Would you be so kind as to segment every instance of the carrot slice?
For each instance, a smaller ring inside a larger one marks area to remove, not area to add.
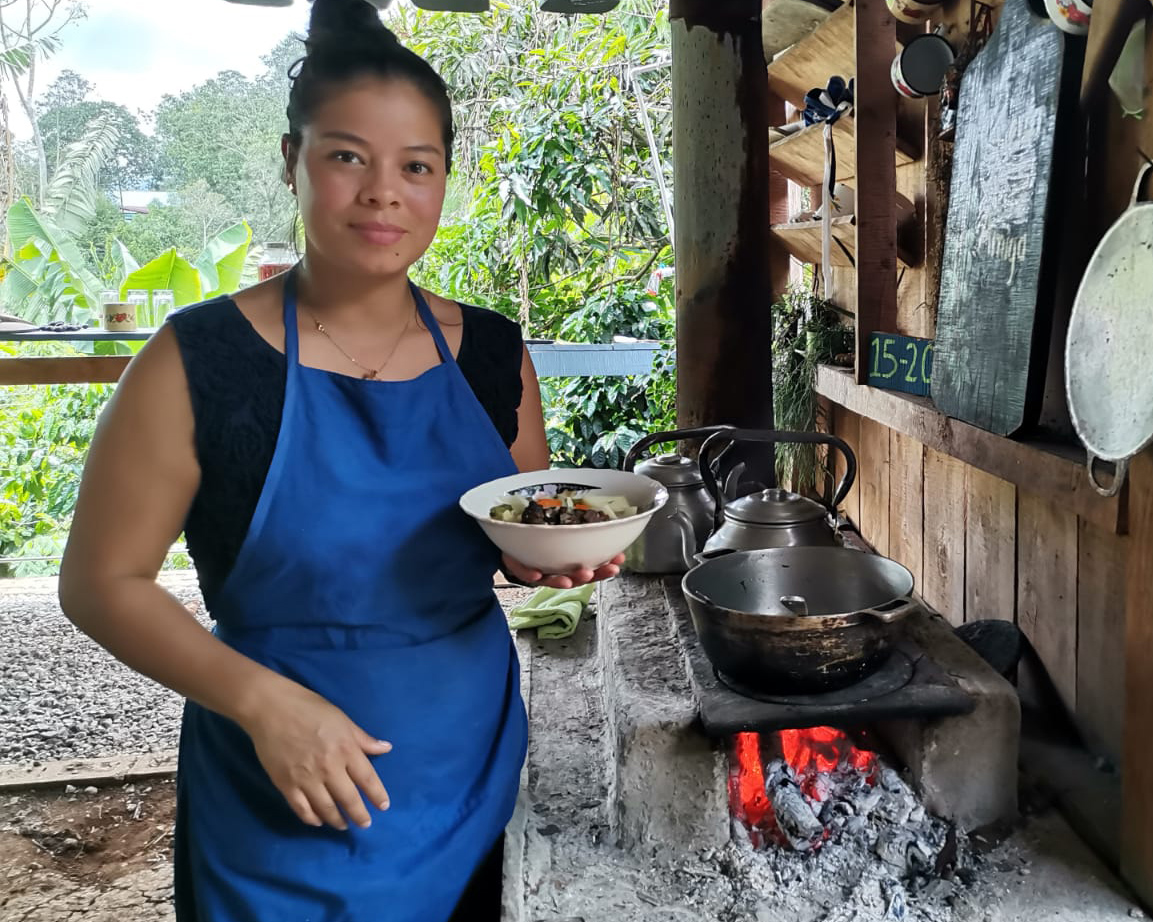
[[[536,502],[540,507],[559,507],[563,504],[560,500],[553,498],[546,498],[537,499]]]

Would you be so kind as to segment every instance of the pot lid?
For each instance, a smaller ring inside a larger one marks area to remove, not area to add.
[[[746,496],[727,505],[724,513],[727,519],[750,524],[775,526],[807,523],[824,518],[828,512],[822,505],[815,501],[783,489],[767,489]]]
[[[676,454],[665,454],[639,462],[635,468],[636,473],[649,477],[670,488],[699,486],[703,483],[698,466],[694,461]]]

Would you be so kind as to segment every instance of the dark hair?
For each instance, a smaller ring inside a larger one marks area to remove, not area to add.
[[[290,68],[291,88],[286,112],[289,125],[288,135],[293,144],[300,145],[303,130],[332,89],[364,76],[407,81],[422,93],[436,108],[441,119],[447,171],[451,169],[454,132],[451,104],[445,83],[428,62],[402,44],[383,23],[376,8],[366,0],[314,0],[305,47],[307,53]]]

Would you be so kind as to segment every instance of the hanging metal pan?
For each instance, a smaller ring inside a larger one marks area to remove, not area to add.
[[[1074,428],[1087,449],[1089,481],[1102,496],[1113,496],[1120,490],[1125,478],[1129,459],[1153,443],[1153,202],[1140,202],[1142,188],[1153,164],[1141,168],[1129,207],[1107,232],[1096,249],[1081,282],[1072,311],[1066,344],[1065,385]],[[1115,473],[1111,484],[1101,485],[1094,466],[1098,460],[1115,462]]]

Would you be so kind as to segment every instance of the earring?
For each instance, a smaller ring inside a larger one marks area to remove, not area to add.
[[[294,195],[296,194],[296,189],[295,184],[292,180],[287,183],[287,187],[290,193]]]

